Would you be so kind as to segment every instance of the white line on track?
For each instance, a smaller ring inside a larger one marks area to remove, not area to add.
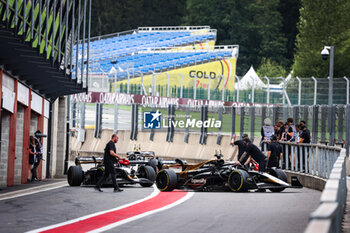
[[[36,233],[66,225],[70,224],[90,218],[99,215],[109,212],[116,211],[145,201],[157,196],[160,191],[157,189],[155,185],[153,185],[153,191],[150,195],[146,197],[128,204],[126,204],[116,208],[103,211],[80,217],[75,219],[45,227],[33,230],[26,232],[27,233]],[[96,233],[106,231],[129,222],[151,215],[155,213],[169,209],[184,202],[189,199],[194,195],[194,192],[188,192],[184,197],[177,201],[171,204],[155,210],[150,211],[134,216],[100,228],[91,231],[88,233]]]
[[[27,233],[35,233],[55,228],[77,222],[83,220],[99,215],[109,212],[118,210],[135,204],[145,201],[154,197],[160,192],[155,186],[154,184],[153,186],[154,190],[153,191],[150,195],[144,198],[128,204],[126,204],[116,208],[103,211],[84,216],[71,220],[57,224],[41,228],[26,232]]]
[[[142,214],[137,215],[124,220],[122,220],[113,224],[108,225],[104,227],[88,232],[89,233],[97,233],[106,231],[114,228],[119,226],[142,218],[153,214],[159,212],[169,209],[182,203],[191,198],[194,194],[194,192],[188,192],[185,197],[184,197],[177,201],[171,204],[155,210],[146,212]]]
[[[0,201],[11,199],[24,196],[31,195],[37,193],[51,190],[67,186],[67,182],[65,181],[61,181],[63,182],[57,182],[52,184],[42,185],[30,188],[19,190],[14,191],[5,193],[4,194],[0,194]]]

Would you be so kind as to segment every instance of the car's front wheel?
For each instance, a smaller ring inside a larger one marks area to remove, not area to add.
[[[177,177],[176,173],[172,170],[166,169],[159,171],[156,177],[156,182],[157,188],[161,191],[171,191],[175,189],[177,185]]]

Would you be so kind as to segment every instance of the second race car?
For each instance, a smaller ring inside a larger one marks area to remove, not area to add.
[[[301,188],[303,187],[297,178],[292,176],[291,185],[287,183],[287,177],[283,170],[275,168],[269,169],[265,172],[261,173],[253,169],[248,169],[244,166],[236,165],[232,162],[225,162],[221,153],[216,153],[216,159],[210,160],[197,164],[189,165],[178,159],[176,161],[181,168],[180,172],[175,170],[173,166],[168,166],[168,169],[164,169],[159,172],[156,177],[156,185],[160,191],[171,191],[175,189],[190,189],[202,191],[226,190],[236,192],[243,192],[251,190],[259,190],[264,191],[268,189],[273,192],[280,192],[287,188]]]

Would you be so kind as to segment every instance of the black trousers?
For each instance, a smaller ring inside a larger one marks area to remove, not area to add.
[[[117,184],[115,176],[116,176],[115,171],[113,164],[109,164],[105,164],[105,169],[104,174],[99,180],[96,185],[96,187],[100,188],[102,183],[107,179],[110,174],[114,187],[114,189],[119,189],[118,184]]]
[[[265,172],[266,171],[267,159],[264,160],[259,163],[259,172]]]

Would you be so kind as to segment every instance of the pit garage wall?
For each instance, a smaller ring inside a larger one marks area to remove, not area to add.
[[[0,92],[2,100],[0,104],[1,112],[1,133],[0,160],[0,187],[10,186],[27,182],[27,178],[28,160],[29,154],[28,150],[29,146],[29,136],[34,134],[37,129],[41,130],[45,134],[47,134],[48,116],[48,101],[35,93],[29,88],[20,83],[19,81],[0,69]],[[45,163],[42,162],[39,169],[39,178],[44,179],[46,170]],[[46,142],[44,139],[44,159],[46,159]]]
[[[190,133],[188,144],[184,142],[184,133],[180,132],[175,133],[173,142],[166,142],[166,136],[167,132],[155,132],[153,141],[149,140],[150,136],[150,132],[138,132],[138,141],[130,141],[130,131],[126,130],[119,130],[118,133],[119,137],[119,141],[116,145],[117,153],[124,155],[129,151],[133,150],[134,145],[141,145],[141,150],[147,150],[154,151],[157,156],[172,158],[179,158],[189,160],[206,160],[214,158],[215,150],[220,150],[224,156],[224,159],[231,160],[237,159],[236,158],[238,150],[237,146],[234,147],[230,145],[231,135],[223,135],[221,145],[216,145],[217,135],[215,134],[209,134],[208,136],[206,145],[200,145],[199,143],[200,133]],[[74,161],[75,156],[103,156],[104,147],[113,133],[113,130],[103,129],[100,139],[94,137],[94,130],[86,130],[85,141],[84,143],[78,141],[76,136],[72,136],[71,147],[71,151],[69,160]],[[254,139],[254,144],[258,145],[260,141],[260,136]]]

